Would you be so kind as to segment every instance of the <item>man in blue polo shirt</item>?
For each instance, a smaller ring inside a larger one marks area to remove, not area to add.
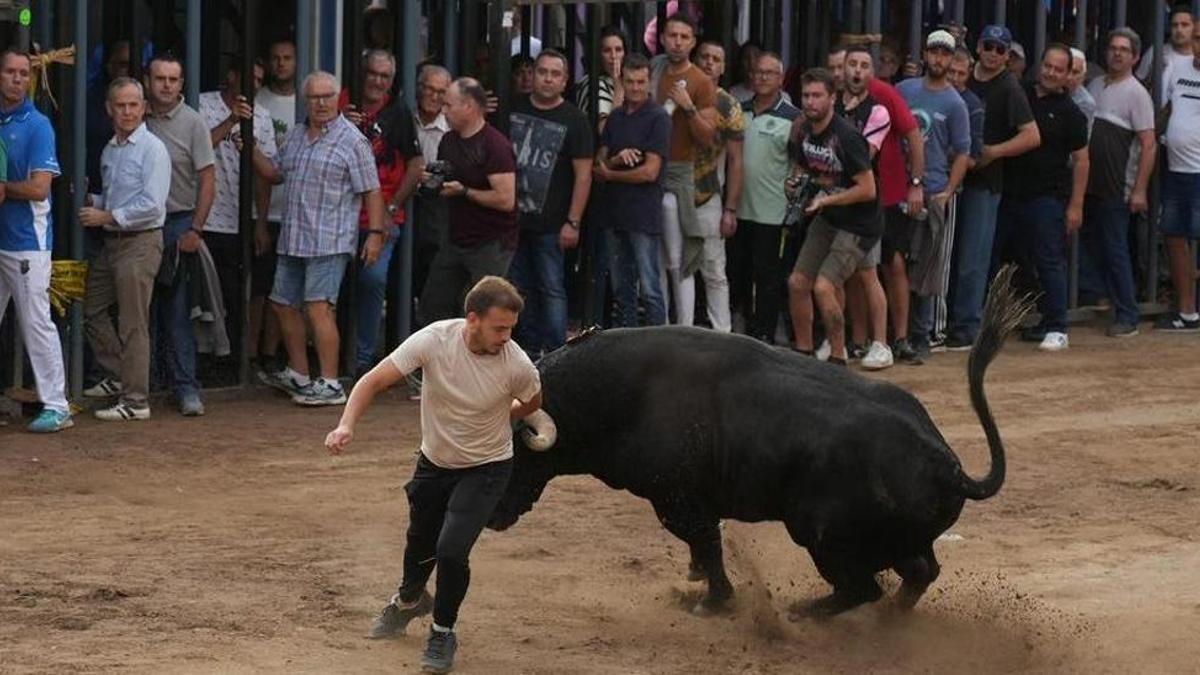
[[[50,186],[52,178],[61,172],[55,154],[55,137],[49,121],[26,96],[32,67],[30,56],[20,52],[6,51],[0,57],[0,137],[7,150],[7,157],[1,170],[4,179],[0,215],[0,322],[10,298],[14,301],[18,324],[33,368],[39,397],[43,404],[43,412],[27,427],[33,432],[55,432],[73,425],[65,395],[65,375],[58,331],[50,316],[49,289],[51,266],[52,231],[50,217]]]

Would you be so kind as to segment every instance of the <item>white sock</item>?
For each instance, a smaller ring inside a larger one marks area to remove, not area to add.
[[[1180,317],[1187,321],[1193,321],[1200,320],[1200,313],[1195,312],[1191,313],[1184,313],[1180,312]]]
[[[432,630],[436,632],[443,633],[451,633],[453,628],[449,628],[441,626],[436,623],[432,623]]]
[[[310,383],[310,378],[306,375],[300,373],[296,371],[289,366],[285,367],[285,374],[296,381],[301,387]]]

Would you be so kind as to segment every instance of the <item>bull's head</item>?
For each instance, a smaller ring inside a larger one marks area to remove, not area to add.
[[[538,410],[523,419],[514,431],[514,457],[513,470],[507,489],[494,510],[487,527],[501,532],[516,523],[520,516],[532,509],[533,504],[538,500],[548,481],[557,473],[550,451],[557,439],[556,425],[548,413]]]

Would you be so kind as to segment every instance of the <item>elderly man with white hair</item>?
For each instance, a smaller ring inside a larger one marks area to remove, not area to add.
[[[1067,89],[1072,100],[1088,120],[1089,137],[1096,110],[1096,100],[1084,85],[1087,73],[1087,61],[1085,53],[1077,48],[1071,48],[1071,68],[1068,80]]]
[[[368,266],[378,259],[386,238],[385,209],[374,155],[367,138],[337,110],[339,87],[332,74],[318,70],[305,79],[303,89],[308,119],[288,132],[274,160],[266,161],[257,152],[255,157],[260,173],[276,184],[283,183],[285,211],[277,249],[278,262],[270,299],[278,317],[290,364],[280,372],[267,375],[267,382],[291,395],[294,402],[308,406],[339,405],[346,402],[346,394],[338,379],[339,338],[335,309],[345,268],[358,249],[358,216],[364,201],[370,222],[360,255]],[[311,324],[319,363],[319,372],[309,373],[305,316]]]

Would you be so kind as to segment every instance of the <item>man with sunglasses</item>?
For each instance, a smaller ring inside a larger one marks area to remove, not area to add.
[[[1089,146],[1091,161],[1082,234],[1102,279],[1115,313],[1114,321],[1107,330],[1109,337],[1130,337],[1138,334],[1138,309],[1128,239],[1131,215],[1148,211],[1147,189],[1156,158],[1154,106],[1148,92],[1132,74],[1139,57],[1141,41],[1137,33],[1128,28],[1117,28],[1110,32],[1106,41],[1108,73],[1103,77],[1096,78],[1088,88],[1098,104]]]
[[[1003,160],[1021,155],[1039,146],[1041,141],[1037,125],[1027,98],[1018,81],[1007,67],[1008,53],[1013,39],[1008,28],[1000,25],[988,25],[982,32],[978,42],[979,60],[975,65],[969,87],[985,104],[982,150],[965,182],[955,243],[950,328],[945,347],[953,352],[970,350],[978,334],[986,289],[997,216],[1003,184]]]

